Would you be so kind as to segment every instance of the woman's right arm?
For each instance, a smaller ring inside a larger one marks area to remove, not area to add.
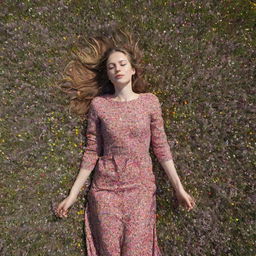
[[[82,160],[79,173],[70,191],[69,196],[62,201],[58,206],[58,207],[55,213],[61,217],[67,217],[67,211],[70,206],[76,201],[80,191],[86,181],[94,168],[99,157],[101,153],[102,145],[102,140],[100,130],[100,120],[97,113],[95,106],[95,97],[91,102],[88,114],[88,121],[86,134],[87,140],[87,144]]]
[[[90,175],[92,171],[92,170],[85,169],[81,168],[73,185],[70,191],[69,196],[70,197],[76,199],[78,196],[81,189],[87,180]]]
[[[72,187],[68,197],[67,197],[60,203],[59,204],[55,210],[55,214],[60,218],[67,217],[68,210],[76,201],[79,193],[84,184],[88,178],[91,172],[91,171],[81,168],[79,173]]]

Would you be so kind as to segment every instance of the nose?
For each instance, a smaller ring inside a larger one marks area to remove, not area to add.
[[[120,70],[120,67],[121,66],[117,65],[115,71],[117,74]]]

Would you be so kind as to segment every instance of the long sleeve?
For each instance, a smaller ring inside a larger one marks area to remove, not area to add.
[[[88,113],[87,132],[86,130],[87,145],[85,151],[83,155],[81,164],[81,168],[89,170],[93,170],[99,157],[101,153],[102,145],[102,137],[100,131],[100,120],[98,117],[97,112],[95,109],[94,101],[92,99]]]
[[[151,111],[151,121],[150,125],[151,131],[151,142],[153,151],[157,158],[159,162],[162,161],[167,161],[173,159],[173,158],[167,138],[164,127],[164,121],[162,115],[162,111],[159,99],[156,95],[152,94],[153,99]]]

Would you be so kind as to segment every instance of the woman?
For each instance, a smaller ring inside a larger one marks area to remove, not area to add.
[[[145,92],[146,83],[142,78],[142,70],[140,66],[141,54],[131,35],[120,30],[109,37],[92,37],[89,47],[77,54],[78,58],[76,65],[72,62],[68,81],[72,81],[67,92],[72,92],[71,88],[76,91],[77,97],[83,95],[84,101],[91,97],[88,114],[87,139],[87,146],[84,153],[80,171],[68,197],[57,206],[56,214],[60,217],[67,217],[67,211],[76,200],[80,190],[95,167],[95,171],[88,197],[85,214],[87,252],[88,256],[111,256],[162,255],[157,243],[156,228],[156,188],[155,177],[152,170],[152,162],[149,152],[149,146],[152,145],[153,151],[161,165],[166,172],[171,183],[175,190],[178,201],[190,211],[195,205],[195,200],[185,191],[175,170],[172,156],[165,132],[160,103],[157,96],[149,92]],[[75,81],[75,74],[87,74],[79,80],[81,84]],[[77,103],[72,106],[78,111]]]

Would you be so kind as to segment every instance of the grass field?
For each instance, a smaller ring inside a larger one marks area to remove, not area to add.
[[[256,2],[247,0],[225,0],[221,1],[207,0],[138,1],[46,0],[2,0],[1,4],[0,39],[0,78],[1,88],[0,147],[1,225],[0,254],[4,256],[54,256],[63,255],[75,256],[86,255],[84,227],[84,208],[86,201],[86,188],[81,191],[78,201],[70,210],[69,218],[62,220],[55,217],[51,209],[67,195],[78,172],[82,155],[85,148],[84,137],[86,122],[68,112],[69,99],[53,86],[70,58],[71,49],[80,37],[92,35],[108,26],[120,25],[134,32],[144,51],[144,60],[147,65],[146,79],[151,83],[150,91],[156,94],[161,101],[166,131],[174,157],[175,165],[184,187],[197,199],[197,207],[190,213],[176,206],[173,190],[164,171],[151,151],[157,183],[157,225],[159,244],[166,256],[255,256],[255,201],[255,60]]]

